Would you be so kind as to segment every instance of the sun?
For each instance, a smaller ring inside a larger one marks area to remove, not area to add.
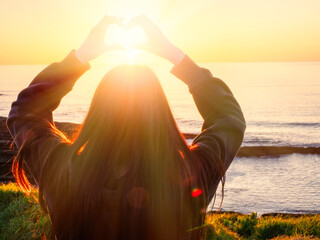
[[[124,57],[126,60],[128,64],[132,64],[135,63],[138,59],[139,51],[135,49],[129,48],[125,50],[124,53],[125,56]]]
[[[140,45],[147,43],[147,39],[146,35],[141,27],[137,27],[137,26],[131,28],[127,28],[113,24],[109,28],[106,33],[105,38],[105,43],[108,45],[119,45],[122,47],[127,59],[133,61],[136,57],[139,51],[134,48],[139,46]]]
[[[147,38],[142,28],[137,26],[128,29],[128,28],[123,27],[113,24],[109,27],[109,28],[106,33],[105,40],[106,44],[118,44],[126,48],[131,47],[138,44],[142,44],[146,43],[147,39]]]

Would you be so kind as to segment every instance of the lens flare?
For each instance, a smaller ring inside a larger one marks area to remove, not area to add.
[[[202,194],[202,190],[197,188],[193,189],[191,196],[192,194],[192,197],[197,197]]]

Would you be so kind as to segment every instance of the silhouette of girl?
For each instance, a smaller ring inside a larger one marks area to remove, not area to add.
[[[140,47],[173,63],[171,73],[188,85],[197,107],[204,120],[202,131],[189,147],[177,126],[164,93],[157,78],[151,69],[144,66],[122,65],[111,70],[105,75],[97,88],[87,115],[76,136],[70,139],[57,129],[53,121],[52,112],[58,107],[61,100],[73,87],[78,78],[90,68],[88,62],[103,53],[118,48],[104,44],[104,35],[110,24],[122,24],[122,19],[106,16],[90,33],[78,50],[72,51],[64,60],[50,65],[37,75],[28,87],[20,92],[17,99],[12,105],[7,124],[19,150],[13,165],[13,173],[20,188],[27,194],[31,191],[32,187],[25,175],[24,168],[29,170],[38,186],[41,204],[50,215],[53,233],[56,239],[152,239],[158,240],[193,239],[201,239],[206,209],[213,197],[218,185],[235,156],[242,142],[245,128],[245,121],[241,110],[231,91],[223,81],[212,76],[209,70],[200,67],[168,40],[157,26],[144,16],[139,16],[131,20],[129,26],[139,25],[143,28],[149,41]]]

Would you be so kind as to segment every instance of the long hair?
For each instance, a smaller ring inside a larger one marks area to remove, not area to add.
[[[203,178],[195,175],[201,173],[196,156],[189,148],[178,128],[158,79],[150,69],[143,66],[123,65],[113,69],[106,74],[97,88],[87,115],[77,135],[69,141],[63,141],[55,150],[51,152],[40,178],[40,196],[44,195],[47,188],[55,195],[48,205],[54,232],[58,239],[178,239],[184,237],[188,239],[199,239],[208,201],[206,196],[207,184]],[[19,185],[25,188],[24,174],[21,170],[23,164],[16,164],[16,176]],[[53,171],[61,161],[69,162],[66,166],[68,175]],[[22,154],[29,145],[25,144],[20,150],[15,162],[19,162],[27,156]],[[49,179],[57,179],[53,184]],[[220,169],[221,179],[224,171]]]

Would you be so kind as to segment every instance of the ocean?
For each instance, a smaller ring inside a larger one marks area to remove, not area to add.
[[[311,148],[320,146],[320,62],[291,63],[199,63],[200,66],[210,69],[213,75],[225,81],[232,90],[244,113],[247,123],[247,128],[244,140],[243,146],[277,146]],[[266,157],[261,158],[251,157],[236,158],[227,172],[225,192],[222,209],[247,213],[254,212],[260,214],[268,212],[279,212],[300,213],[320,212],[320,154],[290,154],[289,155]],[[181,131],[185,133],[197,134],[201,131],[202,119],[196,108],[187,86],[170,74],[171,65],[162,63],[149,65],[158,76],[166,94],[171,108]],[[56,121],[81,123],[85,116],[96,87],[103,75],[114,66],[104,66],[97,64],[80,78],[73,90],[62,101],[60,107],[53,113]],[[15,100],[19,91],[28,85],[36,74],[43,69],[45,65],[1,65],[0,70],[0,116],[7,116],[10,109],[11,102]],[[215,208],[220,205],[221,195],[218,188]]]

